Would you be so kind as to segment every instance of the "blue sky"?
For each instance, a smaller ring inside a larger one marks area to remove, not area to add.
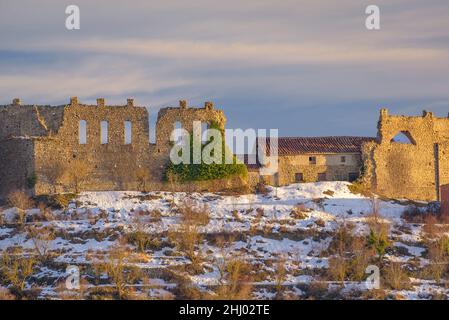
[[[187,99],[191,105],[202,106],[205,101],[212,101],[226,112],[230,128],[279,128],[281,136],[375,135],[379,107],[388,107],[392,113],[419,114],[425,108],[441,116],[447,116],[449,110],[449,3],[445,0],[408,0],[372,1],[357,0],[321,1],[227,0],[176,1],[132,0],[128,1],[46,0],[36,1],[0,0],[0,104],[6,104],[14,97],[20,97],[25,103],[56,104],[68,103],[69,96],[76,95],[83,102],[95,102],[96,97],[104,97],[109,104],[124,104],[127,97],[135,97],[136,103],[151,107],[152,123],[159,107],[177,104],[178,99]],[[365,7],[372,3],[381,8],[381,31],[368,31],[365,27]],[[65,29],[65,7],[71,4],[79,5],[81,12],[81,30],[71,31]]]

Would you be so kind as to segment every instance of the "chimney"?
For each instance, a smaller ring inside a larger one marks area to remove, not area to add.
[[[74,97],[71,97],[70,100],[70,105],[74,106],[77,105],[78,105],[78,99],[75,95]]]
[[[104,98],[98,98],[96,99],[97,103],[97,107],[103,107],[105,106],[105,102]]]
[[[179,107],[182,109],[186,109],[187,107],[187,101],[185,100],[180,100],[179,103]]]
[[[134,105],[134,99],[130,98],[128,98],[127,101],[127,106],[129,107],[133,107]]]
[[[214,106],[213,102],[205,102],[205,104],[204,108],[208,110],[213,110]]]
[[[385,117],[388,116],[388,109],[386,108],[381,108],[380,111],[380,115],[381,117]]]
[[[20,106],[21,105],[21,101],[20,98],[14,98],[12,101],[12,105],[16,106]]]

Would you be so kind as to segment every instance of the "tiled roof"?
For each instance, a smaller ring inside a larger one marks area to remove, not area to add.
[[[328,137],[278,137],[278,155],[291,155],[317,153],[315,154],[324,153],[357,153],[361,152],[361,147],[364,142],[374,141],[377,138],[369,137],[334,136]],[[266,139],[267,150],[270,151],[270,137],[260,139]],[[259,147],[261,146],[260,141],[258,141]]]

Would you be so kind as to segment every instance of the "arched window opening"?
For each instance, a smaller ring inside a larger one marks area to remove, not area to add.
[[[416,142],[408,131],[401,131],[397,133],[391,140],[392,143],[411,144],[416,145]]]

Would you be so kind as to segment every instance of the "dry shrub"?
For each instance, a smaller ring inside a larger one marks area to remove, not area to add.
[[[256,218],[261,219],[264,215],[264,209],[259,207],[256,210]]]
[[[255,190],[257,194],[260,194],[265,195],[269,194],[269,189],[266,185],[261,182],[260,182],[255,186]]]
[[[0,301],[9,300],[15,300],[15,296],[6,288],[0,286]]]
[[[276,295],[276,299],[282,299],[284,291],[284,287],[283,284],[287,277],[286,259],[285,256],[281,256],[276,263],[275,272],[275,283]]]
[[[332,243],[331,242],[330,249],[331,253],[336,253],[341,256],[345,256],[347,252],[351,251],[353,238],[352,231],[355,225],[344,222],[338,224],[337,228],[336,228]]]
[[[35,250],[39,257],[40,261],[47,261],[49,254],[49,250],[52,242],[55,238],[54,232],[48,228],[39,228],[35,226],[29,226],[26,230],[28,235],[32,241]]]
[[[127,266],[127,261],[129,257],[129,248],[119,241],[109,252],[109,258],[107,262],[102,263],[95,265],[97,275],[102,272],[106,273],[113,287],[113,292],[118,299],[128,299],[131,293],[130,289],[130,285],[134,284],[138,279],[142,278],[142,275],[137,267]]]
[[[410,223],[421,223],[423,222],[423,218],[425,215],[425,213],[415,206],[409,206],[402,212],[401,217],[401,218]]]
[[[14,293],[14,294],[20,298],[24,296],[24,292],[27,281],[32,274],[33,273],[33,269],[36,263],[35,259],[32,257],[24,257],[21,249],[15,249],[11,251],[13,252],[4,251],[0,261],[0,270],[2,277],[7,283],[11,285],[11,289]]]
[[[426,268],[427,273],[438,283],[439,283],[448,268],[449,260],[449,237],[445,236],[435,241],[431,241],[427,246],[428,248],[428,257],[430,261],[430,264],[428,268]]]
[[[381,289],[371,289],[373,290],[368,290],[364,291],[361,297],[364,300],[385,300],[387,296],[385,290]]]
[[[33,202],[26,192],[22,190],[15,190],[8,194],[8,195],[7,199],[10,206],[23,210],[29,209],[33,207]]]
[[[201,264],[203,259],[201,250],[202,236],[199,231],[197,225],[181,224],[177,231],[169,231],[168,237],[170,241],[174,244],[178,251],[182,252],[191,262],[191,265],[195,273],[201,272],[202,268]]]
[[[347,272],[348,270],[347,263],[344,257],[337,255],[330,258],[329,259],[329,263],[328,274],[333,281],[344,282],[346,277]]]
[[[147,249],[160,247],[160,237],[153,235],[149,233],[145,232],[145,225],[142,218],[138,216],[136,216],[133,221],[133,232],[126,234],[126,238],[128,242],[136,246],[139,252],[145,253]]]
[[[155,209],[150,212],[150,216],[153,222],[158,222],[162,221],[162,214],[159,210]]]
[[[329,287],[327,282],[325,281],[321,281],[319,279],[315,280],[312,280],[306,289],[306,293],[307,297],[306,298],[310,300],[318,299],[322,299],[327,295]]]
[[[55,289],[58,299],[63,300],[83,300],[87,291],[89,286],[89,282],[85,279],[81,277],[79,284],[79,289],[70,289],[72,290],[67,289],[66,284],[66,279],[61,280]]]
[[[438,232],[438,229],[436,225],[437,223],[437,218],[432,215],[426,215],[424,218],[424,223],[423,230],[426,234],[427,236],[431,238],[435,238]]]
[[[350,278],[355,281],[363,281],[366,275],[365,271],[368,265],[369,265],[370,259],[373,254],[371,250],[367,250],[366,245],[366,241],[363,239],[358,237],[353,239],[352,244],[352,248],[353,256],[349,263],[350,273]]]
[[[215,291],[215,295],[208,297],[210,298],[222,300],[249,300],[252,296],[252,279],[249,275],[251,271],[251,265],[247,263],[239,256],[232,256],[225,266],[222,276],[219,280],[219,284]]]
[[[26,210],[32,207],[33,207],[34,203],[33,202],[26,192],[22,190],[17,190],[10,193],[7,198],[8,202],[8,204],[12,207],[18,208],[17,209],[17,213],[18,215],[17,219],[17,223],[21,226],[25,224],[26,220]]]
[[[185,199],[178,208],[181,215],[183,224],[194,225],[200,226],[201,225],[207,225],[210,220],[210,210],[208,205],[203,203],[203,204],[196,202],[191,199]]]
[[[181,215],[181,222],[178,229],[169,232],[169,239],[176,247],[180,251],[191,261],[191,266],[195,273],[202,271],[201,261],[202,263],[202,254],[200,246],[202,242],[202,236],[199,230],[200,226],[207,225],[210,219],[209,215],[210,213],[209,207],[205,204],[199,204],[190,199],[186,199],[179,207],[179,211]]]
[[[384,272],[385,276],[384,279],[386,284],[391,288],[395,290],[399,290],[408,289],[410,286],[410,280],[408,276],[406,271],[404,270],[399,262],[391,262]]]
[[[191,280],[184,277],[178,277],[180,276],[176,277],[173,277],[175,278],[170,281],[176,283],[176,288],[175,286],[174,292],[176,299],[187,300],[199,300],[204,298],[201,292],[195,285]]]
[[[297,203],[290,213],[290,215],[292,218],[302,220],[308,218],[307,212],[311,211],[302,203]]]
[[[41,219],[45,221],[51,221],[55,220],[55,217],[50,208],[48,208],[44,202],[39,202],[38,206],[40,213]]]

